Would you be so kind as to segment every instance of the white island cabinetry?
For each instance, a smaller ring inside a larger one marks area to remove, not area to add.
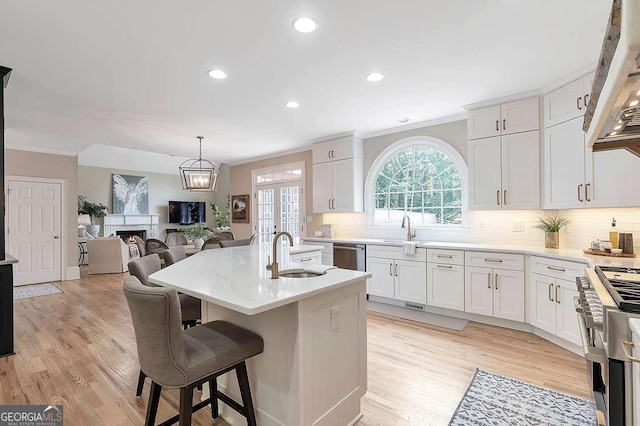
[[[366,279],[371,275],[357,271],[333,269],[321,276],[310,278],[271,278],[266,266],[272,247],[268,244],[203,251],[151,275],[150,281],[202,299],[202,321],[226,320],[255,332],[264,339],[264,352],[248,360],[247,365],[258,425],[325,426],[355,424],[361,417],[360,402],[367,389],[366,340]],[[321,247],[296,249],[291,257],[288,247],[283,249],[278,259],[281,271],[301,265],[297,256],[312,253],[318,255]],[[235,374],[225,374],[218,379],[218,388],[241,401]],[[247,421],[234,411],[220,403],[221,416],[231,424],[243,424]],[[202,397],[209,395],[206,385]]]

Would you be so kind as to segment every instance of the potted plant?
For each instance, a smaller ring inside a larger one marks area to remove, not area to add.
[[[213,202],[210,203],[210,207],[212,211],[213,215],[214,223],[214,227],[217,229],[228,229],[230,222],[230,194],[227,194],[226,212],[224,212]]]
[[[179,231],[181,232],[193,241],[195,247],[199,249],[203,247],[204,241],[209,235],[209,231],[200,223],[199,223],[191,227],[185,228],[180,228]]]
[[[106,206],[101,203],[92,203],[86,200],[86,196],[80,195],[78,197],[78,214],[84,214],[89,215],[91,224],[86,226],[87,228],[87,232],[93,236],[97,237],[100,229],[100,225],[94,223],[94,218],[103,218],[108,210]]]
[[[563,217],[556,216],[548,216],[548,215],[542,218],[539,218],[539,223],[534,227],[545,231],[545,248],[559,249],[559,231],[564,227],[569,224],[569,220]]]

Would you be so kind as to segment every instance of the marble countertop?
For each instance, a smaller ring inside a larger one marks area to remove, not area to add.
[[[332,269],[323,275],[311,278],[285,278],[271,279],[271,271],[266,269],[267,257],[272,255],[272,244],[233,247],[216,250],[204,250],[149,276],[149,281],[162,286],[169,287],[198,298],[248,315],[254,315],[369,278],[371,274],[359,271],[340,269]],[[293,247],[282,246],[278,258],[280,271],[301,266],[291,261],[290,254],[321,250],[321,246],[302,245]]]
[[[599,265],[633,267],[640,268],[640,258],[628,258],[588,255],[584,254],[582,250],[574,249],[546,249],[543,247],[519,246],[504,244],[489,244],[457,242],[433,242],[417,241],[418,247],[435,249],[470,250],[533,255],[562,260],[585,263],[591,266]],[[369,239],[361,239],[355,238],[351,239],[306,237],[301,239],[306,242],[338,242],[361,243],[401,247],[403,241],[399,240]]]
[[[11,264],[18,263],[18,260],[12,256],[7,253],[5,253],[5,258],[4,260],[0,260],[0,266],[5,265]]]

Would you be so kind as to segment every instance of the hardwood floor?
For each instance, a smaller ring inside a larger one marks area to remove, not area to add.
[[[16,356],[0,359],[0,404],[63,404],[66,425],[143,425],[149,386],[147,381],[142,398],[134,398],[138,369],[134,335],[128,309],[121,287],[123,274],[98,275],[88,276],[83,268],[81,280],[56,283],[65,293],[15,301]],[[477,367],[589,399],[585,361],[581,358],[531,334],[473,323],[460,332],[370,313],[368,320],[368,391],[363,401],[363,418],[358,425],[447,425]],[[176,414],[179,403],[178,391],[163,390],[158,416],[159,422]],[[223,421],[211,421],[209,407],[193,415],[193,425],[228,425]]]

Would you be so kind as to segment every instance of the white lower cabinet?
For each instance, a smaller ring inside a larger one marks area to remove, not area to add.
[[[461,311],[465,311],[465,285],[464,266],[436,263],[427,263],[427,305]]]
[[[367,254],[366,269],[373,275],[368,281],[367,294],[425,305],[427,301],[427,296],[425,250],[420,248],[415,260],[406,260],[407,256],[403,256],[401,249],[394,247],[382,247],[378,249],[377,254],[387,254],[395,257],[373,257]],[[376,249],[371,249],[367,246],[367,250],[372,254],[376,255]]]
[[[582,345],[573,299],[578,293],[575,282],[534,273],[529,275],[529,315],[528,322],[532,325],[577,345]]]
[[[467,312],[516,321],[524,322],[525,317],[524,300],[524,272],[471,266],[466,266],[465,271],[465,311]]]

